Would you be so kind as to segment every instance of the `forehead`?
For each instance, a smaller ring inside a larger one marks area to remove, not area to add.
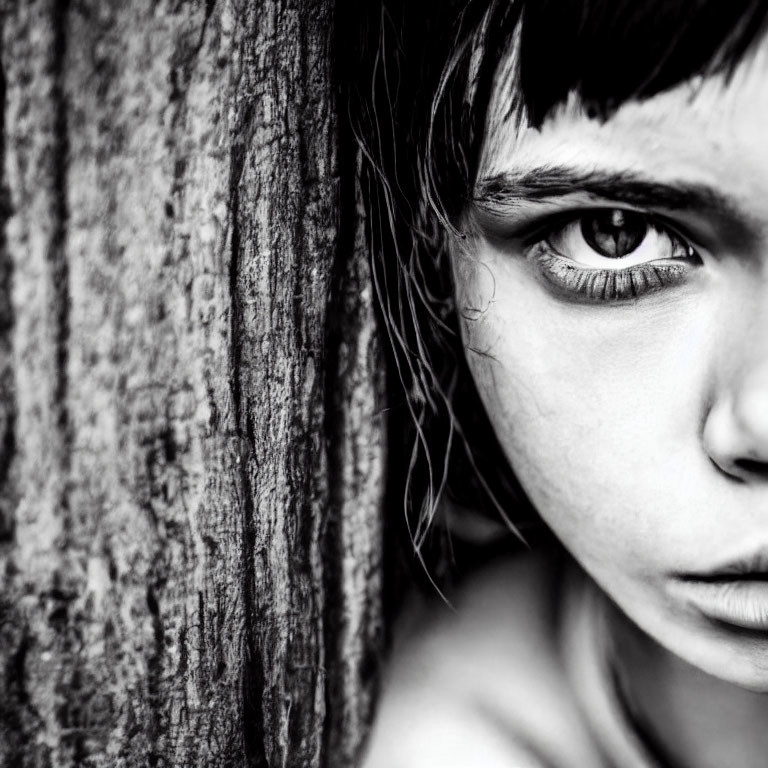
[[[729,77],[723,74],[694,78],[653,97],[626,102],[604,121],[589,116],[583,104],[573,92],[566,102],[554,109],[538,129],[529,126],[518,105],[522,102],[513,91],[515,79],[510,74],[516,67],[514,52],[501,67],[489,108],[485,139],[479,166],[478,179],[547,165],[570,166],[586,171],[601,169],[636,172],[660,181],[686,179],[716,187],[728,186],[734,192],[750,193],[749,187],[756,183],[768,192],[768,44],[763,40],[751,50]]]

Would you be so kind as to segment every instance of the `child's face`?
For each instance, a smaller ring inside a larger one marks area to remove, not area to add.
[[[721,76],[691,83],[639,103],[626,103],[607,123],[588,118],[574,101],[548,118],[540,131],[492,118],[505,108],[505,94],[496,93],[480,169],[476,215],[478,234],[453,260],[467,358],[491,420],[516,473],[536,508],[574,556],[636,623],[673,652],[713,674],[752,688],[768,690],[768,579],[722,586],[680,578],[719,572],[735,560],[757,558],[748,568],[768,573],[768,52],[765,45],[741,65],[728,85]]]

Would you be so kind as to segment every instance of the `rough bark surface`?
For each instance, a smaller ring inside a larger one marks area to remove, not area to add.
[[[0,281],[0,764],[8,766],[352,766],[370,714],[375,653],[380,641],[380,514],[383,432],[379,411],[380,378],[361,213],[355,206],[354,157],[340,134],[332,72],[333,12],[331,0],[139,0],[7,0],[2,9],[2,156]]]

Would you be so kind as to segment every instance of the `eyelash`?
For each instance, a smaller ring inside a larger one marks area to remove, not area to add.
[[[592,301],[618,301],[636,298],[681,283],[685,278],[689,270],[684,265],[655,265],[651,263],[641,264],[624,269],[595,269],[578,267],[575,262],[567,260],[551,251],[538,253],[535,258],[542,275],[546,279],[556,288]]]
[[[558,216],[556,222],[537,228],[536,234],[528,237],[525,250],[527,258],[533,262],[540,275],[558,292],[574,299],[592,302],[613,302],[635,299],[680,284],[689,274],[692,260],[700,261],[699,256],[688,240],[673,229],[649,215],[644,216],[649,225],[685,249],[687,258],[676,257],[681,263],[658,262],[649,261],[621,269],[605,269],[580,266],[578,262],[559,253],[548,241],[556,234],[563,232],[568,226],[607,209],[592,209],[580,211],[565,218]]]

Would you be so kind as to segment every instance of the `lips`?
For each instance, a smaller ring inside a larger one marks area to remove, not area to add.
[[[733,580],[726,582],[688,582],[684,589],[690,602],[702,613],[712,620],[746,629],[768,632],[768,575],[765,580],[753,579]]]
[[[768,549],[763,549],[725,563],[710,572],[677,575],[677,581],[680,589],[689,603],[707,617],[720,623],[754,631],[768,632]]]

